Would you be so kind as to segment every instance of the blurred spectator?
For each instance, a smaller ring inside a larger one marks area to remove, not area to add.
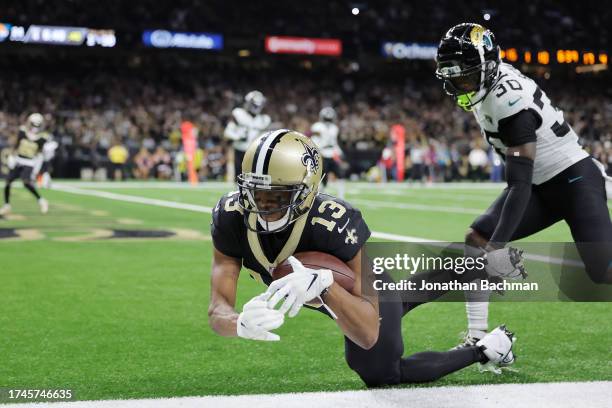
[[[151,160],[153,171],[153,176],[160,180],[169,180],[172,176],[173,171],[171,155],[162,147],[158,146],[155,151],[151,156]]]
[[[136,179],[142,179],[140,180],[148,179],[154,164],[151,155],[148,150],[143,146],[138,152],[134,158],[135,167],[133,171]]]
[[[108,157],[110,161],[111,165],[111,176],[113,180],[118,181],[124,179],[125,170],[125,166],[127,162],[129,155],[127,148],[117,140],[113,145],[108,151]]]
[[[475,143],[474,147],[473,147],[468,156],[469,170],[469,178],[473,181],[482,181],[486,179],[486,170],[489,160],[486,152],[480,147],[480,143]]]

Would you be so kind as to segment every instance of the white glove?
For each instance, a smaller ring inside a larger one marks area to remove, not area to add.
[[[275,308],[279,301],[286,298],[278,311],[282,313],[289,311],[288,316],[292,317],[296,316],[304,303],[311,301],[319,297],[323,291],[331,286],[334,280],[332,271],[328,269],[323,269],[317,270],[304,267],[302,263],[291,255],[288,260],[294,272],[284,277],[273,282],[268,288],[266,295],[268,299],[268,307],[272,309]]]
[[[485,261],[485,271],[491,276],[507,279],[525,279],[527,276],[523,263],[523,251],[512,247],[508,247],[495,250],[488,252],[484,255]]]
[[[279,328],[284,322],[284,314],[276,310],[267,307],[265,294],[260,294],[252,299],[243,306],[243,311],[239,315],[237,322],[237,333],[239,337],[255,340],[270,341],[279,341],[281,337],[270,331]]]
[[[9,155],[7,159],[7,167],[12,170],[13,169],[14,169],[17,163],[16,164],[16,159],[14,155]]]

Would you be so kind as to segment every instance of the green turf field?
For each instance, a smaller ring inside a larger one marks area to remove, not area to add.
[[[77,399],[97,399],[358,389],[364,386],[343,360],[343,338],[333,322],[321,314],[305,310],[278,330],[282,340],[276,344],[218,337],[207,325],[211,252],[209,214],[48,190],[42,193],[50,200],[50,213],[40,216],[35,202],[24,189],[14,189],[13,215],[0,221],[0,387],[23,388],[72,388]],[[505,323],[518,334],[516,371],[499,376],[479,373],[473,366],[431,385],[515,382],[612,380],[610,303],[495,303],[491,305],[490,323]],[[497,196],[497,189],[446,188],[380,189],[361,184],[349,187],[347,199],[361,209],[372,231],[451,241],[462,241],[467,225]],[[456,344],[466,323],[463,303],[436,303],[420,307],[405,318],[403,328],[407,353],[430,349],[446,349]],[[224,185],[193,189],[152,183],[148,185],[82,186],[78,188],[211,207],[228,188]],[[528,239],[535,242],[570,241],[568,227],[558,224]],[[238,306],[264,289],[244,273],[240,280]],[[156,237],[145,237],[147,231]]]

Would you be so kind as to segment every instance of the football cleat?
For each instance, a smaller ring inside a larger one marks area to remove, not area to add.
[[[462,336],[462,342],[456,346],[451,349],[452,350],[456,350],[461,349],[472,346],[476,346],[476,343],[481,340],[480,339],[469,335],[468,333],[463,333]]]
[[[11,211],[11,205],[9,204],[5,204],[1,207],[0,208],[0,216],[4,216],[9,214]]]
[[[41,197],[38,201],[39,206],[42,214],[46,214],[48,211],[48,202],[46,199],[42,198]]]
[[[501,325],[488,334],[475,344],[482,349],[482,351],[489,361],[487,362],[500,367],[506,367],[514,363],[515,357],[512,351],[513,344],[516,340],[514,334],[507,329],[505,325]]]

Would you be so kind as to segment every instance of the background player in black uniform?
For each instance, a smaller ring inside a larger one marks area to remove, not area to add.
[[[36,198],[42,213],[47,213],[48,209],[48,204],[46,200],[40,196],[34,185],[34,176],[33,171],[39,155],[41,155],[43,147],[47,140],[48,136],[43,130],[43,116],[39,113],[34,113],[29,115],[25,126],[20,127],[14,153],[17,156],[11,158],[11,169],[8,175],[4,191],[4,204],[0,211],[0,215],[5,215],[9,213],[11,209],[10,200],[11,185],[17,178],[21,178],[24,185]]]
[[[226,194],[214,208],[211,230],[214,246],[211,282],[212,291],[209,309],[209,324],[219,335],[276,342],[280,337],[271,331],[283,325],[285,312],[294,317],[302,305],[318,298],[336,317],[336,322],[345,337],[345,356],[348,364],[369,387],[402,383],[431,381],[477,362],[512,360],[512,334],[501,327],[488,334],[478,345],[445,352],[421,352],[403,359],[403,341],[401,333],[401,318],[414,306],[397,302],[379,302],[377,296],[365,296],[361,290],[361,249],[371,234],[359,211],[346,202],[331,196],[317,193],[322,174],[321,156],[315,145],[305,136],[293,131],[280,130],[266,133],[251,144],[246,152],[239,180],[239,191]],[[269,271],[292,254],[304,251],[322,251],[345,261],[355,274],[355,287],[350,293],[334,282],[331,271],[308,269],[293,259],[293,273],[273,283]],[[235,309],[238,276],[243,265],[252,271],[252,276],[270,286],[270,290],[246,302],[240,314]],[[273,307],[284,298],[284,302],[278,310]]]

